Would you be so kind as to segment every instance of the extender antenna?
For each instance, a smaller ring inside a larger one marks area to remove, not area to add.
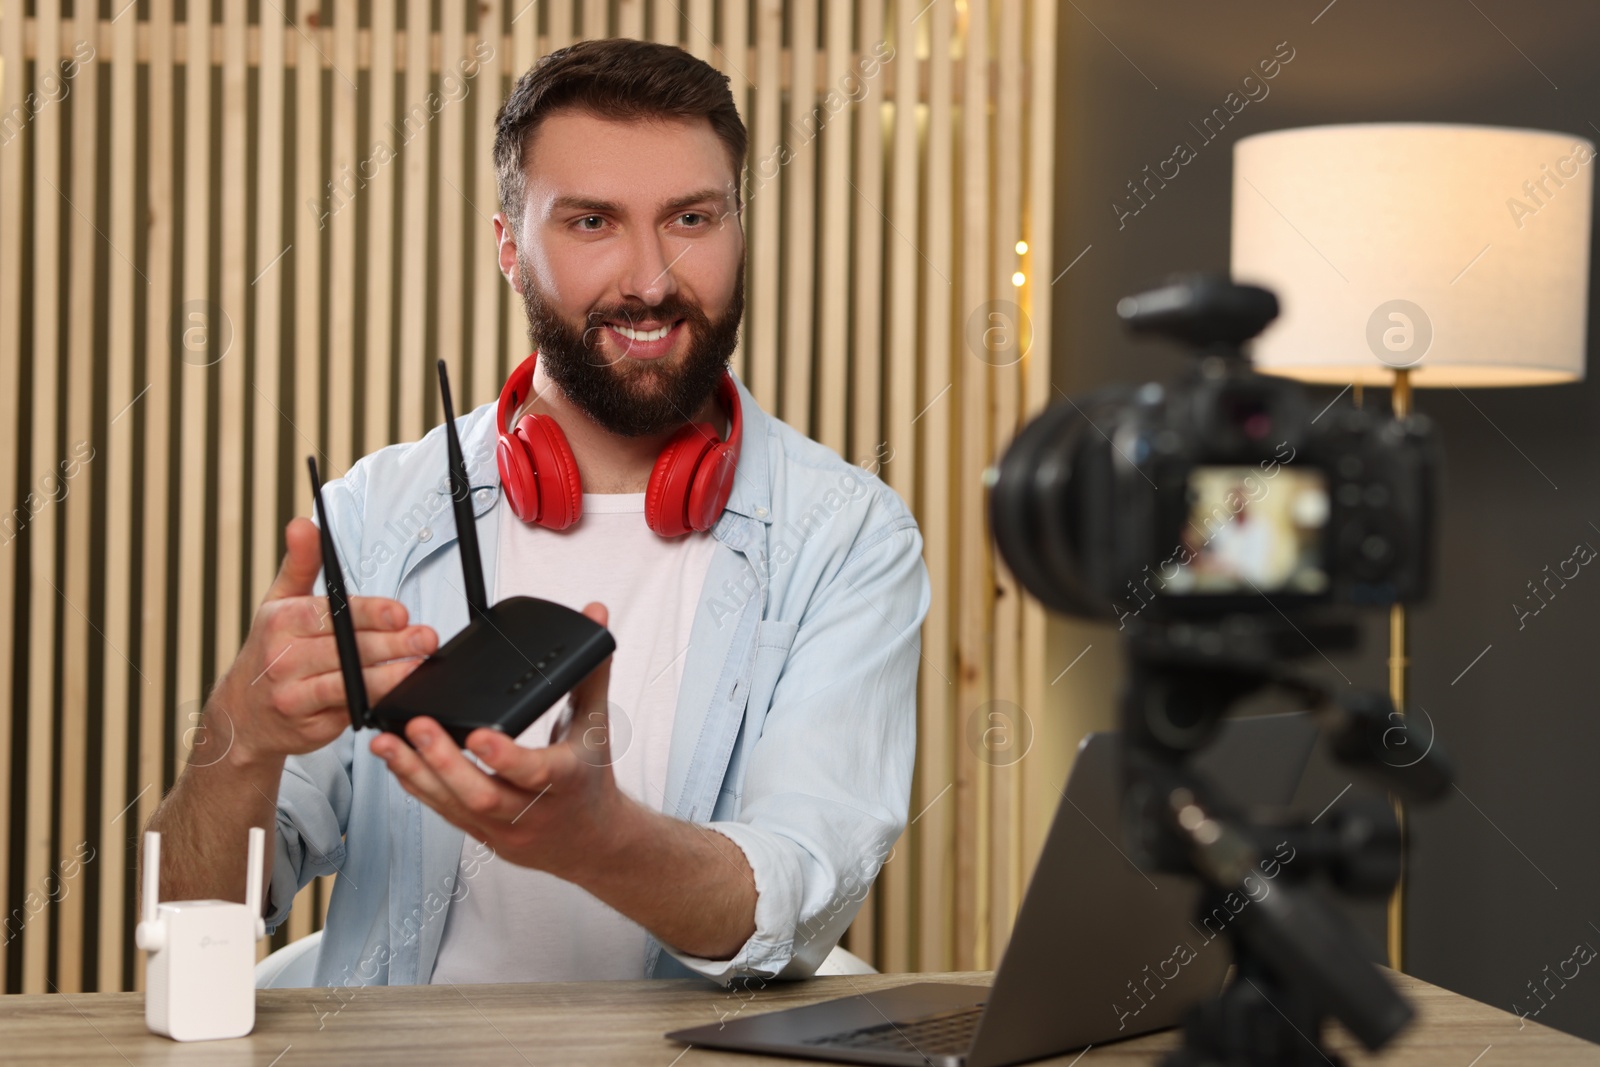
[[[260,827],[250,827],[248,835],[247,880],[245,905],[254,920],[257,940],[265,936],[265,925],[262,910],[262,881],[264,854],[264,829]]]
[[[135,929],[135,942],[138,948],[151,953],[158,952],[166,946],[166,927],[159,919],[160,833],[156,831],[146,831],[144,835],[144,855],[142,905],[141,918]]]
[[[144,878],[142,910],[142,922],[154,924],[158,918],[160,859],[160,833],[155,831],[147,831],[145,835]]]
[[[308,455],[307,461],[320,528],[321,549],[326,591],[346,694],[346,701],[353,729],[359,730],[368,724],[368,697],[361,668],[359,652],[342,573],[322,496],[322,484],[315,458]]]
[[[464,457],[455,425],[446,362],[441,358],[437,363],[441,397],[444,409],[450,482],[464,583],[471,618],[487,614],[488,607],[479,548]]]

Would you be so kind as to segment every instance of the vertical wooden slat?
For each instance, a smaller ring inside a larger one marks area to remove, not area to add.
[[[677,0],[651,0],[650,11],[650,39],[655,42],[672,45],[679,45],[680,19],[680,10]]]
[[[501,374],[497,376],[502,384],[509,371],[530,353],[527,323],[521,299],[503,280],[497,279],[495,284],[506,287],[503,298],[505,353]],[[528,7],[523,15],[515,16],[512,24],[513,52],[505,91],[509,91],[519,78],[535,64],[539,57],[537,7]],[[565,46],[571,37],[572,0],[558,0],[550,9],[550,28],[548,43],[551,50]],[[481,205],[485,211],[498,211],[501,207],[496,198]],[[491,166],[492,139],[479,157]],[[499,103],[497,99],[484,105],[496,111]],[[487,93],[499,91],[498,87],[485,87],[479,91]]]
[[[785,138],[790,150],[785,170],[783,333],[781,418],[804,433],[811,433],[811,381],[816,248],[814,243],[817,140],[816,83],[817,0],[791,0],[786,6],[790,12],[788,117]]]
[[[253,404],[255,408],[252,475],[253,506],[251,603],[260,602],[280,565],[279,446],[284,401],[280,394],[284,279],[294,250],[284,238],[283,199],[285,176],[287,22],[280,10],[267,7],[261,14],[257,117],[255,130],[257,145],[256,256],[252,272],[252,286],[255,292]]]
[[[479,41],[487,41],[492,51],[478,62],[478,72],[472,83],[474,88],[463,104],[472,107],[474,138],[472,155],[475,165],[471,212],[467,217],[467,225],[473,236],[474,311],[472,353],[474,390],[469,399],[475,404],[497,398],[501,382],[499,332],[502,296],[506,287],[497,267],[497,247],[490,217],[496,209],[496,188],[492,158],[495,113],[498,109],[503,58],[499,29],[502,19],[502,0],[481,0],[479,7]]]
[[[1051,401],[1050,368],[1052,250],[1054,192],[1056,0],[1035,0],[1030,6],[1028,33],[1031,46],[1028,56],[1027,161],[1024,228],[1029,250],[1025,268],[1029,276],[1023,304],[1033,330],[1024,364],[1024,418],[1033,418]],[[1044,712],[1048,687],[1046,661],[1046,619],[1044,609],[1030,597],[1023,607],[1023,675],[1026,686],[1025,706]],[[1023,812],[1023,830],[1026,842],[1042,842],[1049,823],[1051,805],[1031,804]],[[1025,853],[1024,882],[1030,878],[1035,852]],[[1053,795],[1054,780],[1048,790],[1030,791],[1029,795]],[[1041,761],[1036,760],[1026,766],[1029,772],[1037,772]]]
[[[849,269],[849,226],[852,195],[848,179],[852,162],[852,99],[844,87],[853,58],[852,5],[824,5],[825,75],[819,107],[821,111],[821,241],[814,253],[827,268],[820,271],[821,283],[815,363],[819,363],[818,439],[841,454],[846,454],[848,417]],[[880,904],[873,889],[864,900],[848,932],[847,947],[870,963],[876,963]],[[904,840],[896,847],[897,870],[909,867]]]
[[[252,443],[253,498],[251,604],[260,602],[280,564],[279,447],[285,401],[280,392],[282,352],[283,281],[294,251],[284,237],[282,198],[284,189],[287,22],[280,10],[267,5],[261,9],[257,128],[256,256],[252,272],[255,294],[253,391],[249,401],[254,407],[254,439]],[[291,935],[309,933],[309,914],[292,911],[288,926]],[[291,456],[302,451],[292,447]]]
[[[755,124],[752,140],[756,165],[747,208],[750,215],[749,246],[752,251],[747,334],[748,338],[746,364],[753,396],[765,411],[776,413],[778,394],[777,371],[779,315],[779,273],[777,268],[781,198],[783,132],[779,127],[782,100],[781,73],[781,48],[783,36],[783,5],[781,0],[756,0]]]
[[[24,132],[19,130],[0,146],[0,320],[8,324],[22,323],[23,224],[25,203],[23,197]],[[17,588],[16,561],[22,520],[11,510],[0,518],[5,543],[0,548],[0,692],[9,702],[14,678],[13,660],[19,654],[13,609]],[[0,12],[0,113],[11,115],[21,108],[24,97],[23,0],[6,0]],[[0,328],[0,424],[9,435],[19,424],[22,399],[19,395],[22,360],[20,328]],[[0,462],[0,500],[27,513],[24,495],[17,491],[15,462]],[[0,796],[11,797],[11,719],[0,724]],[[10,886],[11,814],[8,801],[7,811],[0,818],[0,887]],[[7,989],[8,952],[0,952],[0,991]],[[21,708],[13,708],[11,715],[21,714]]]
[[[712,63],[715,49],[713,34],[714,0],[689,0],[685,13],[687,28],[681,44],[693,56]],[[744,8],[744,2],[726,3],[727,8]],[[664,5],[675,16],[670,2]]]
[[[855,128],[854,176],[851,180],[854,290],[851,347],[851,399],[850,458],[864,464],[875,458],[883,441],[881,418],[881,380],[884,236],[887,230],[876,206],[884,203],[882,146],[885,70],[880,62],[869,77],[863,77]],[[887,0],[860,0],[858,22],[861,60],[885,47],[884,6]]]
[[[644,37],[644,27],[645,11],[644,0],[616,0],[617,8],[617,19],[616,36],[637,39]]]
[[[1022,77],[1025,70],[1022,42],[1023,4],[998,4],[999,25],[995,67],[998,77],[994,116],[994,226],[990,242],[992,258],[988,298],[999,306],[1011,347],[999,360],[994,371],[994,420],[989,440],[990,455],[997,455],[1019,426],[1021,368],[1018,364],[1003,365],[1020,351],[1022,325],[1012,278],[1017,258],[1014,245],[1021,236],[1022,155],[1021,118]],[[993,852],[991,859],[991,959],[998,959],[1008,941],[1014,914],[1020,902],[1017,880],[1021,864],[1021,769],[1015,761],[1023,738],[1029,735],[1028,718],[1041,710],[1022,707],[1020,589],[1007,568],[993,564],[995,596],[992,700],[1010,717],[1013,705],[1020,710],[1007,725],[1010,734],[1004,758],[995,764],[992,798]]]
[[[100,734],[103,777],[97,857],[99,876],[96,988],[101,991],[121,991],[124,955],[132,946],[125,935],[124,906],[129,887],[126,843],[138,824],[126,809],[131,800],[127,776],[131,698],[134,687],[146,704],[158,697],[124,656],[132,654],[133,508],[135,420],[130,407],[141,400],[144,383],[135,379],[135,302],[149,299],[147,280],[135,274],[136,220],[135,181],[138,106],[136,45],[139,22],[132,16],[113,21],[109,173],[121,179],[110,183],[110,244],[117,251],[108,256],[109,304],[106,456],[101,461],[106,471],[104,663]]]
[[[95,463],[79,463],[61,504],[66,533],[62,585],[62,650],[60,822],[53,858],[58,880],[68,861],[82,856],[87,845],[88,679],[90,655],[90,540],[95,517],[92,512]],[[96,312],[95,267],[100,241],[95,220],[98,117],[98,62],[78,63],[69,100],[72,119],[69,208],[64,214],[68,227],[68,263],[66,421],[66,451],[52,454],[52,462],[70,462],[79,450],[94,447],[93,408],[95,390],[94,339]],[[85,894],[80,883],[58,900],[56,987],[64,993],[83,989]],[[96,13],[91,5],[79,4],[73,28],[74,46],[96,39]]]
[[[608,24],[608,0],[583,0],[583,20],[579,39],[603,38],[613,36]]]
[[[294,435],[290,453],[298,459],[315,452],[322,466],[328,467],[320,430],[319,399],[322,389],[323,347],[321,316],[323,293],[321,244],[326,223],[322,217],[328,207],[321,153],[324,114],[321,59],[307,34],[307,27],[315,28],[321,17],[319,0],[297,0],[293,16],[295,33],[287,38],[295,68],[295,195],[294,258],[295,291],[292,318],[294,325],[294,400],[290,419]],[[293,499],[304,500],[306,495],[296,492]],[[337,472],[328,470],[324,477],[332,477]]]
[[[323,338],[321,327],[322,292],[321,243],[327,222],[323,217],[333,206],[325,181],[321,152],[324,105],[322,59],[307,32],[320,22],[320,4],[315,0],[299,0],[294,16],[295,32],[286,39],[295,64],[296,125],[295,144],[296,203],[302,206],[294,212],[294,390],[291,455],[298,459],[315,452],[328,478],[338,473],[328,462],[320,432],[319,399],[322,390]],[[313,909],[305,889],[300,891],[292,905],[288,925],[292,940],[307,935],[313,928]],[[303,492],[295,492],[294,500],[307,499]]]
[[[888,350],[885,365],[887,407],[885,440],[892,455],[887,464],[887,481],[906,501],[915,503],[918,472],[915,420],[919,411],[917,373],[918,355],[917,288],[923,264],[921,251],[916,242],[919,231],[920,168],[916,101],[919,97],[918,17],[925,4],[906,0],[897,0],[895,30],[895,92],[890,229],[885,238],[890,273]],[[902,923],[885,924],[881,970],[902,971],[910,968],[910,944]],[[889,911],[902,914],[909,906],[909,863],[887,871],[879,886]],[[860,206],[878,216],[883,211],[879,205],[869,202]]]
[[[466,119],[463,101],[446,98],[438,113],[439,141],[436,254],[438,277],[434,340],[436,358],[445,359],[462,398],[458,410],[467,411],[477,401],[481,388],[468,373],[463,351],[464,251],[464,227],[468,212],[466,181],[464,177]],[[446,3],[440,6],[439,63],[441,76],[459,77],[458,65],[464,52],[465,12],[462,5]],[[432,425],[438,418],[427,418],[425,424]]]
[[[210,5],[190,3],[185,31],[185,80],[184,221],[180,297],[180,361],[175,365],[181,380],[180,484],[186,487],[205,486],[207,459],[206,432],[209,361],[218,357],[216,309],[210,302],[211,98]],[[179,492],[179,558],[187,563],[178,570],[176,714],[177,718],[176,761],[178,774],[186,765],[194,735],[192,717],[204,693],[202,672],[204,634],[202,628],[208,577],[198,562],[206,558],[205,521],[209,501],[202,492]]]
[[[228,348],[213,351],[211,372],[219,377],[219,409],[214,413],[219,444],[215,457],[217,469],[215,662],[220,675],[238,652],[245,630],[248,593],[243,566],[245,490],[247,477],[245,429],[248,399],[246,294],[251,276],[246,258],[250,207],[247,201],[248,173],[247,25],[245,7],[239,3],[223,5],[223,47],[221,117],[221,315],[227,326]],[[223,728],[205,741],[222,744]],[[202,758],[210,761],[216,753],[209,749]]]
[[[989,152],[987,102],[988,0],[969,0],[962,89],[961,208],[962,230],[959,313],[965,339],[957,388],[961,415],[961,448],[957,478],[958,543],[956,725],[965,742],[958,746],[958,883],[956,968],[990,966],[989,805],[990,765],[973,739],[989,724],[980,719],[978,730],[967,729],[972,715],[983,715],[992,677],[988,625],[992,594],[983,516],[982,471],[989,459],[989,365],[972,346],[969,316],[982,313],[988,285]]]
[[[721,5],[718,38],[711,62],[730,79],[730,89],[741,118],[747,128],[747,165],[745,175],[736,175],[735,181],[749,182],[749,188],[740,185],[741,215],[736,224],[743,226],[749,217],[743,210],[743,202],[753,185],[748,176],[759,156],[754,141],[748,137],[751,120],[750,101],[751,82],[746,72],[749,65],[749,4],[748,0],[726,0]],[[748,327],[740,331],[737,345],[730,361],[732,368],[742,381],[747,378],[747,356],[749,340]],[[700,8],[698,4],[691,7],[691,37],[698,37],[693,31],[698,24],[708,35],[712,33],[710,19],[696,20],[694,13]],[[746,251],[747,260],[746,277],[749,278],[751,253],[747,240]]]
[[[23,846],[25,891],[44,892],[51,859],[51,810],[54,794],[52,730],[56,714],[54,626],[60,598],[55,577],[57,504],[48,498],[29,522],[29,573],[28,784],[27,839]],[[60,237],[63,197],[60,191],[61,107],[42,108],[33,120],[35,213],[33,277],[34,301],[31,480],[30,492],[55,468],[58,450],[57,381],[61,366],[59,297]],[[51,909],[43,908],[23,928],[23,992],[44,992],[52,921]],[[40,0],[36,15],[37,49],[35,84],[45,77],[58,78],[62,34],[57,0]]]
[[[365,326],[364,397],[364,430],[357,454],[369,453],[396,440],[389,416],[393,361],[393,334],[395,233],[393,226],[397,161],[388,157],[395,147],[394,120],[396,41],[396,4],[382,1],[371,6],[371,64],[366,103],[368,133],[362,148],[365,165],[361,177],[372,176],[362,193],[368,239],[362,273],[366,290],[363,319]]]
[[[548,34],[550,51],[554,51],[569,46],[574,41],[574,0],[551,0]]]
[[[849,459],[875,470],[883,457],[878,452],[882,440],[880,419],[882,348],[883,220],[872,204],[882,203],[883,191],[881,71],[875,70],[869,78],[863,74],[866,58],[884,45],[884,0],[860,0],[857,6],[859,49],[853,93],[859,103],[855,113],[854,144],[849,163],[855,174],[838,174],[829,163],[827,183],[829,194],[839,193],[846,227],[853,227],[854,239],[850,254],[852,288],[846,292],[847,305],[854,298],[845,367],[854,371],[845,387],[848,394],[849,424],[848,440],[841,449]],[[875,891],[865,900],[851,929],[850,948],[869,962],[877,963],[878,902]],[[916,855],[902,839],[895,854],[898,863],[910,867]],[[846,134],[833,129],[827,150],[831,153]],[[841,88],[830,74],[830,89]],[[842,388],[836,384],[824,386],[825,390]]]
[[[174,297],[174,127],[174,31],[171,0],[152,0],[147,25],[150,40],[147,113],[152,117],[148,137],[146,274],[149,280],[146,343],[147,387],[141,405],[145,423],[142,507],[143,537],[140,613],[140,672],[144,681],[140,703],[138,827],[145,826],[164,793],[165,723],[169,714],[167,664],[169,607],[167,562],[171,536],[167,507],[170,492],[168,464],[171,453],[171,394],[174,381],[176,352],[171,337]],[[135,954],[135,988],[143,990],[145,961],[142,954]]]
[[[933,603],[923,629],[924,654],[934,669],[925,666],[919,678],[921,787],[913,806],[921,811],[919,925],[916,965],[919,970],[945,970],[953,966],[951,930],[954,874],[949,861],[955,853],[956,800],[948,792],[955,780],[955,749],[958,727],[952,724],[954,671],[950,649],[954,608],[950,597],[953,535],[950,480],[955,399],[952,355],[954,240],[952,145],[952,0],[939,0],[928,11],[930,43],[927,154],[927,234],[923,337],[925,402],[919,421],[924,462],[923,487],[918,514]]]
[[[338,208],[327,222],[329,253],[327,368],[327,441],[329,476],[344,472],[356,457],[353,435],[356,391],[354,387],[357,232],[359,206],[365,195],[357,169],[364,156],[357,143],[358,89],[356,83],[359,0],[335,0],[330,76],[328,80],[332,120],[329,177],[334,188],[329,197]]]
[[[825,269],[819,271],[821,282],[819,324],[815,360],[818,365],[817,439],[841,454],[846,451],[848,310],[849,288],[848,270],[841,267],[849,261],[851,108],[846,88],[852,58],[852,29],[847,6],[836,4],[825,10],[826,74],[820,101],[822,171],[821,244],[814,254]]]
[[[398,438],[416,441],[430,421],[425,408],[425,385],[429,371],[428,316],[428,275],[431,256],[428,222],[431,133],[428,107],[430,51],[430,5],[428,0],[408,0],[406,23],[405,85],[398,134],[402,140],[403,186],[401,273],[400,377]]]

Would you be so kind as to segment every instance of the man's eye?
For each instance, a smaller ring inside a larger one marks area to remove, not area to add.
[[[592,231],[596,230],[603,225],[603,220],[600,216],[594,215],[584,217],[579,220],[579,228]]]
[[[680,215],[680,221],[691,227],[697,226],[706,220],[706,216],[701,213],[692,212]]]

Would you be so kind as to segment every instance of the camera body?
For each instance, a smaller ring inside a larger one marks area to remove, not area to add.
[[[1051,407],[1018,435],[991,477],[991,524],[1001,551],[1022,585],[1053,609],[1084,617],[1157,622],[1278,611],[1328,604],[1377,605],[1421,600],[1428,593],[1436,455],[1428,420],[1331,404],[1318,412],[1299,383],[1253,372],[1240,346],[1276,316],[1276,299],[1266,290],[1197,277],[1120,302],[1118,312],[1131,329],[1189,341],[1197,358],[1178,383],[1117,387]]]

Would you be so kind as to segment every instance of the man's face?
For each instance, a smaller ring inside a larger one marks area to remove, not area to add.
[[[539,127],[528,146],[523,217],[514,252],[502,243],[501,264],[521,293],[541,365],[570,400],[611,432],[627,436],[658,433],[686,422],[711,395],[734,348],[743,308],[744,243],[733,196],[735,176],[727,152],[707,121],[613,121],[574,109],[551,114]]]

